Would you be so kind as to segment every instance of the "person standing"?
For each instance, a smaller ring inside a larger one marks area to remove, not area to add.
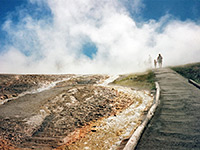
[[[163,58],[160,53],[157,58],[157,61],[159,65],[159,68],[162,68],[162,64]]]
[[[154,60],[154,66],[156,69],[157,66],[157,62],[155,58]]]
[[[152,67],[152,58],[150,54],[148,60],[148,66],[150,70]]]

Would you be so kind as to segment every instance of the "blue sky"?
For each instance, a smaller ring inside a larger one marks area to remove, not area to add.
[[[153,19],[157,20],[161,17],[167,13],[168,13],[182,20],[191,19],[196,21],[200,19],[200,0],[143,0],[143,7],[138,15],[143,19],[146,20]],[[20,9],[20,7],[30,9],[34,10],[33,9],[37,6],[33,5],[29,5],[31,4],[26,0],[0,0],[0,24],[2,24],[10,14],[15,14],[17,9]],[[131,5],[132,5],[132,1],[130,0],[126,2],[127,4],[127,8],[128,8],[130,12],[133,12]]]
[[[0,40],[2,40],[6,42],[9,42],[4,40],[6,35],[6,31],[5,33],[2,29],[4,24],[8,19],[12,20],[13,24],[14,25],[19,24],[23,17],[25,17],[28,13],[32,17],[36,19],[39,19],[44,17],[51,16],[51,12],[50,12],[49,8],[44,5],[40,5],[40,7],[36,4],[38,3],[32,3],[27,0],[0,0]]]
[[[200,18],[200,0],[141,0],[142,4],[142,8],[141,6],[139,13],[135,13],[132,6],[133,4],[132,0],[125,0],[125,3],[126,7],[133,18],[135,17],[135,18],[138,22],[147,21],[151,19],[158,20],[167,14],[171,15],[171,16],[183,21],[188,20],[192,20],[196,22],[199,22]],[[27,0],[0,0],[0,27],[1,25],[0,32],[0,38],[1,42],[5,39],[6,33],[2,30],[2,26],[7,19],[11,18],[13,22],[17,24],[20,20],[18,19],[22,16],[19,14],[19,10],[23,10],[29,12],[32,16],[33,17],[38,17],[38,18],[42,17],[51,16],[51,13],[49,9],[43,5],[43,7],[38,7],[37,3],[31,3]]]
[[[183,21],[188,20],[192,20],[196,22],[199,22],[200,18],[200,0],[141,0],[142,4],[142,8],[141,6],[139,13],[135,13],[132,6],[133,4],[132,0],[126,0],[125,3],[126,7],[133,18],[135,17],[138,22],[147,21],[151,19],[158,20],[167,14],[171,15],[173,17]],[[31,17],[38,17],[38,18],[42,17],[51,16],[51,13],[48,7],[38,7],[38,5],[33,3],[31,3],[27,0],[0,0],[0,24],[1,28],[0,33],[0,39],[5,38],[5,36],[6,32],[2,31],[2,26],[7,19],[11,18],[13,22],[17,24],[20,20],[18,19],[22,16],[18,13],[20,12],[18,11],[23,9],[28,12],[33,16]]]
[[[191,40],[197,43],[186,43],[185,47],[181,47],[182,51],[175,52],[171,52],[178,56],[184,54],[190,45],[195,45],[192,55],[184,61],[179,61],[182,63],[200,60],[191,58],[195,53],[199,52],[198,45],[198,31],[200,23],[200,0],[119,0],[114,1],[98,0],[94,1],[88,0],[84,1],[62,0],[58,1],[50,0],[0,0],[0,58],[6,56],[12,57],[17,54],[19,60],[23,60],[18,65],[24,66],[16,72],[21,72],[35,65],[48,63],[57,64],[58,62],[64,66],[69,66],[70,64],[76,68],[82,68],[81,62],[87,63],[87,68],[95,68],[99,65],[103,66],[108,65],[112,66],[116,65],[120,66],[124,63],[135,62],[125,57],[133,55],[138,59],[144,61],[141,57],[150,51],[155,55],[157,53],[165,49],[167,42],[170,48],[180,49],[181,42]],[[187,32],[190,38],[182,39],[182,32]],[[176,38],[180,45],[173,43],[174,40],[169,39],[170,35]],[[10,63],[15,61],[11,58],[4,65],[4,69]],[[166,60],[170,65],[170,62],[179,62],[174,60]],[[170,52],[166,50],[162,51],[166,55]],[[109,67],[101,70],[108,71],[111,69]],[[119,68],[119,72],[126,69],[123,67]],[[143,64],[141,62],[136,64]],[[174,34],[172,35],[172,29]],[[124,52],[121,52],[122,48]],[[33,72],[29,70],[28,72]]]
[[[145,5],[145,9],[142,12],[142,17],[148,20],[149,18],[158,20],[159,18],[167,13],[172,15],[177,18],[184,21],[188,19],[195,20],[193,21],[198,21],[200,18],[200,0],[146,0],[144,1]]]
[[[184,21],[189,19],[198,22],[200,19],[200,0],[143,0],[142,3],[142,7],[141,7],[139,12],[138,13],[134,13],[133,7],[130,7],[134,4],[131,0],[127,0],[125,4],[129,12],[134,19],[135,17],[137,21],[140,22],[151,20],[151,19],[158,20],[167,14],[172,16],[173,17],[178,19]],[[25,0],[0,0],[0,23],[1,27],[0,32],[0,38],[1,42],[8,42],[10,41],[6,41],[6,32],[2,31],[2,27],[6,20],[9,18],[13,21],[14,25],[20,22],[20,17],[24,17],[23,15],[18,12],[21,10],[27,12],[33,16],[31,17],[39,18],[37,19],[44,17],[51,16],[51,13],[48,7],[38,7],[37,3],[30,3],[29,1]],[[92,55],[96,53],[96,48],[89,43],[88,45],[84,45],[83,48],[87,48],[88,50],[83,49],[84,54],[85,54],[90,57],[92,57]]]

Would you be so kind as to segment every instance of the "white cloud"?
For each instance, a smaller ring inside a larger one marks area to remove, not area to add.
[[[27,70],[30,62],[31,61],[18,50],[12,47],[7,51],[7,52],[2,54],[0,57],[1,70],[3,70],[3,72],[20,72],[22,70]]]
[[[138,13],[136,14],[140,13],[141,9],[145,7],[144,3],[143,5],[143,0],[132,0],[133,2],[132,7],[135,13]]]
[[[103,0],[62,0],[56,1],[52,0],[48,0],[46,4],[48,5],[51,11],[53,17],[51,21],[43,19],[37,20],[32,18],[30,14],[25,15],[26,17],[17,24],[14,25],[11,20],[6,21],[3,28],[8,34],[13,44],[5,46],[6,50],[0,54],[0,66],[1,64],[0,72],[25,73],[122,73],[142,71],[148,67],[144,62],[148,60],[149,53],[154,59],[160,52],[164,57],[164,65],[173,65],[191,62],[200,61],[199,55],[200,51],[199,45],[200,41],[200,25],[190,21],[183,22],[176,20],[165,22],[169,17],[164,17],[159,21],[152,20],[145,23],[140,27],[137,26],[135,21],[127,14],[129,14],[123,5],[114,0],[109,1]],[[94,43],[98,49],[97,54],[91,59],[83,54],[81,49],[88,39]],[[140,8],[142,4],[135,0],[135,7]],[[32,3],[36,3],[40,6],[40,1],[36,0],[31,0]],[[158,31],[162,27],[162,32]],[[45,4],[43,0],[42,6]]]
[[[200,54],[200,29],[200,25],[198,25],[192,22],[187,22],[173,21],[165,28],[164,32],[158,35],[156,40],[157,42],[156,48],[160,50],[166,57],[164,62],[168,65],[172,65],[176,64],[176,65],[194,62],[196,61],[200,61],[200,57],[198,57]]]

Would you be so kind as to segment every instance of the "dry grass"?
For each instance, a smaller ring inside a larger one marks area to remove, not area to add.
[[[186,78],[191,79],[199,83],[200,83],[200,63],[195,63],[193,64],[189,64],[181,66],[172,67],[170,68],[176,71],[176,72],[180,74]]]
[[[119,78],[115,80],[112,84],[116,84],[117,85],[131,87],[135,89],[142,90],[154,90],[155,88],[155,76],[153,72],[154,71],[148,71],[143,73],[137,74],[135,74],[123,75]]]

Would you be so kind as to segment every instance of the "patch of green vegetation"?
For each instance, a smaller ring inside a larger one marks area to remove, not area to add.
[[[138,89],[152,90],[156,89],[155,84],[155,73],[154,75],[153,71],[147,71],[147,72],[139,74],[135,74],[123,75],[117,79],[111,84],[114,84],[124,86],[132,87]]]
[[[195,64],[190,64],[181,66],[171,67],[171,69],[172,69],[186,78],[191,79],[197,82],[198,83],[200,83],[200,63],[193,63]]]

